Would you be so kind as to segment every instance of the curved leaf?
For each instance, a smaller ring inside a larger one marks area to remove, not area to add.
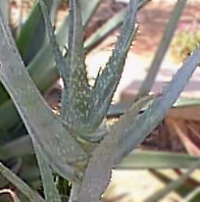
[[[170,107],[171,107],[178,97],[196,68],[198,64],[200,56],[200,47],[198,47],[182,66],[173,78],[170,83],[159,97],[155,99],[151,106],[140,116],[138,116],[135,120],[130,126],[125,128],[122,134],[122,130],[117,131],[116,128],[118,128],[118,124],[115,125],[98,147],[94,151],[84,175],[78,202],[81,201],[97,201],[104,190],[108,184],[111,176],[111,171],[114,165],[118,163],[128,154],[134,149],[136,148],[138,144],[142,142],[151,131],[158,125],[165,115]]]
[[[2,83],[3,83],[10,94],[23,120],[32,139],[35,140],[41,149],[47,161],[54,166],[59,173],[68,178],[72,180],[76,180],[73,165],[69,166],[69,163],[74,165],[77,161],[85,159],[87,156],[85,152],[79,143],[70,135],[70,131],[66,130],[59,118],[52,114],[51,110],[46,106],[44,100],[29,76],[24,66],[18,53],[11,34],[8,27],[5,22],[1,15],[0,22],[0,38],[2,42],[0,46],[0,59],[1,63],[0,68],[0,78]],[[59,161],[55,160],[56,155]]]
[[[121,77],[126,58],[127,54],[132,43],[133,38],[135,33],[135,19],[137,11],[138,5],[135,1],[131,1],[131,7],[129,7],[124,23],[123,22],[121,33],[118,39],[117,43],[109,60],[101,74],[97,78],[94,85],[91,97],[91,108],[88,117],[88,121],[93,128],[97,127],[100,124],[107,113],[113,95],[116,89]]]
[[[30,63],[27,68],[34,82],[42,93],[46,92],[58,79],[59,78],[59,74],[58,70],[55,66],[54,64],[54,60],[50,46],[51,45],[46,43],[37,54],[35,58]],[[3,104],[5,105],[0,107],[0,117],[4,116],[4,119],[0,119],[0,131],[2,128],[8,130],[14,127],[21,122],[20,115],[19,117],[18,113],[11,100],[9,100]],[[90,3],[88,7],[88,0],[82,0],[81,3],[82,7],[83,25],[86,26],[86,25],[93,14],[95,9],[96,10],[101,0],[90,0]],[[67,15],[58,31],[57,30],[56,37],[59,46],[61,46],[61,50],[66,43],[67,43],[68,39],[69,16]],[[0,84],[0,88],[1,99],[4,94],[5,93],[1,93],[2,91],[5,92],[5,90],[2,84]],[[8,97],[8,93],[5,97],[6,100]]]
[[[89,102],[88,102],[90,95],[90,88],[88,83],[87,76],[86,67],[84,61],[83,36],[83,29],[82,25],[81,12],[79,2],[79,0],[70,0],[70,15],[69,38],[69,50],[67,60],[68,58],[68,64],[70,69],[68,81],[64,88],[64,91],[62,96],[61,117],[67,122],[72,123],[74,129],[84,127],[84,123],[89,111]],[[70,102],[70,107],[68,106]]]

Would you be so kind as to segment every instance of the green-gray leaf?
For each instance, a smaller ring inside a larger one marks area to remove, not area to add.
[[[51,164],[56,167],[59,172],[64,176],[70,178],[72,181],[76,179],[73,167],[69,166],[68,162],[69,163],[74,163],[87,157],[86,153],[78,142],[70,135],[70,131],[67,131],[57,116],[55,116],[47,106],[43,98],[37,89],[27,72],[23,64],[19,55],[11,34],[8,27],[5,22],[1,14],[0,17],[0,37],[1,41],[0,48],[0,59],[1,63],[0,68],[0,79],[10,94],[25,124],[32,139],[36,141],[40,146],[43,150],[46,160]],[[60,159],[59,161],[55,160],[55,156]]]
[[[137,1],[130,1],[130,6],[127,12],[127,15],[123,24],[121,32],[114,50],[105,68],[102,72],[97,78],[94,85],[91,100],[91,108],[88,119],[89,122],[94,128],[100,124],[107,113],[113,95],[115,91],[120,80],[125,62],[126,57],[132,42],[135,32],[135,18],[137,11],[138,5]]]

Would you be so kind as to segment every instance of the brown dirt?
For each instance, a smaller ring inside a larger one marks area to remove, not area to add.
[[[173,6],[175,5],[176,1],[155,1],[150,3],[142,9],[142,11],[138,13],[138,18],[140,25],[140,31],[137,39],[134,46],[134,52],[138,53],[139,54],[145,54],[143,53],[151,54],[155,52],[162,37],[162,35],[164,31],[168,21],[173,10]],[[191,4],[187,3],[177,28],[180,28],[182,24],[191,24],[197,17],[198,10],[200,9],[200,5],[199,2]]]
[[[175,5],[176,1],[166,0],[161,1],[157,0],[152,0],[139,12],[137,16],[137,20],[139,23],[139,31],[137,37],[137,39],[131,49],[135,54],[142,55],[143,57],[147,57],[151,56],[156,50],[159,44],[168,21],[172,13],[174,5]],[[98,9],[96,14],[95,14],[86,31],[86,36],[88,36],[97,29],[106,21],[111,17],[118,11],[126,7],[126,4],[120,3],[115,3],[114,0],[103,0],[101,5]],[[177,28],[177,30],[183,25],[187,25],[192,23],[196,19],[200,16],[198,13],[200,6],[199,0],[197,1],[190,1],[190,3],[187,3]],[[110,38],[110,43],[106,39],[107,46],[113,45],[113,38]],[[114,34],[114,35],[118,35],[118,29]]]

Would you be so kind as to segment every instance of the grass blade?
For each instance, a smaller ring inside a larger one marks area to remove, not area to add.
[[[34,191],[24,182],[16,175],[11,171],[7,168],[0,162],[0,171],[2,174],[3,175],[25,195],[26,195],[31,202],[45,202],[39,194],[38,194]]]
[[[186,3],[186,0],[180,0],[182,1],[177,1],[176,5],[167,25],[162,39],[158,49],[156,53],[155,54],[153,61],[150,67],[147,75],[139,90],[137,97],[138,98],[141,96],[147,95],[152,88],[153,85],[158,72],[161,64],[171,41],[175,30]]]

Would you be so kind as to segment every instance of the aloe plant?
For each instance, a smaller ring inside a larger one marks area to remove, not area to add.
[[[103,192],[109,183],[112,169],[116,167],[123,159],[126,156],[142,142],[146,137],[160,122],[177,99],[184,88],[199,62],[200,54],[200,46],[188,58],[172,79],[161,95],[139,97],[132,105],[128,111],[110,129],[106,126],[104,120],[106,117],[111,103],[112,97],[116,89],[121,77],[126,57],[136,32],[135,19],[139,4],[145,1],[130,0],[126,15],[121,29],[121,33],[111,56],[104,69],[98,75],[93,86],[89,85],[87,78],[86,66],[84,62],[83,26],[88,20],[85,16],[81,15],[81,5],[82,1],[76,0],[70,0],[70,6],[69,31],[68,38],[60,42],[57,35],[57,41],[52,28],[48,6],[45,1],[41,0],[39,2],[43,13],[49,44],[46,41],[43,48],[54,56],[57,68],[64,82],[64,89],[62,93],[62,100],[61,113],[60,117],[51,111],[36,85],[29,69],[32,64],[37,64],[34,60],[40,58],[45,52],[41,51],[33,60],[27,70],[23,62],[13,38],[4,15],[0,12],[0,80],[7,91],[24,123],[31,139],[33,147],[26,149],[30,152],[34,151],[36,155],[42,179],[44,191],[45,199],[40,196],[19,178],[1,163],[0,168],[1,173],[6,177],[31,201],[61,201],[60,197],[54,183],[52,173],[55,172],[72,183],[72,188],[69,201],[80,202],[99,201]],[[67,58],[63,58],[59,45],[65,44],[68,40],[68,51]],[[190,174],[200,164],[193,157],[190,159],[194,164],[189,171]],[[138,115],[140,109],[147,104],[149,105],[143,114]],[[178,1],[177,7],[184,7],[185,1]],[[13,108],[9,100],[4,106]],[[4,147],[4,153],[11,146],[9,144]],[[97,5],[94,0],[89,6]],[[54,59],[50,58],[53,67]],[[17,123],[17,118],[13,118],[15,123]],[[190,168],[190,164],[187,162],[186,166]],[[50,46],[51,50],[47,50]]]
[[[42,94],[45,94],[55,83],[59,77],[59,71],[55,63],[53,52],[45,34],[45,24],[39,3],[40,2],[36,2],[30,14],[27,19],[22,25],[15,36],[15,41],[21,57],[32,79]],[[21,156],[25,154],[30,154],[34,153],[33,146],[18,112],[4,86],[0,82],[0,116],[5,118],[0,120],[0,153],[1,159],[7,160],[9,158]],[[95,45],[95,46],[115,28],[117,28],[123,21],[124,14],[117,15],[115,16],[100,29],[90,37],[84,41],[84,53],[89,53]],[[88,24],[102,0],[91,0],[89,5],[87,5],[87,1],[85,0],[80,2],[81,11],[82,17],[83,29],[86,29]],[[68,12],[60,27],[55,29],[55,37],[61,51],[67,46],[69,23],[69,14]],[[56,23],[55,18],[61,1],[44,1],[51,19],[54,24]],[[8,1],[0,1],[1,8],[4,8],[2,13],[8,21]],[[138,2],[138,7],[141,8],[148,0]],[[121,12],[125,13],[126,8]],[[111,23],[113,27],[110,27]]]
[[[21,30],[16,39],[16,43],[23,60],[34,82],[43,94],[48,91],[52,85],[56,82],[59,77],[59,73],[58,70],[54,64],[54,60],[50,46],[45,38],[44,31],[44,21],[42,17],[38,2],[34,7],[29,17],[23,25]],[[13,130],[16,131],[16,128],[20,128],[22,122],[8,94],[2,84],[0,84],[0,115],[5,117],[0,120],[1,141],[3,142],[11,139],[20,137],[19,134],[13,134]],[[85,41],[85,52],[90,52],[92,48],[110,32],[122,23],[124,15],[126,9],[124,9],[122,14],[116,14],[113,19],[100,29]],[[85,29],[91,18],[95,12],[97,8],[101,2],[101,0],[91,0],[89,6],[85,6],[87,5],[86,1],[81,1],[81,10],[83,18],[82,21]],[[59,45],[62,51],[67,42],[68,38],[69,15],[66,15],[66,17],[63,21],[62,25],[56,30],[56,38]],[[47,7],[51,15],[51,19],[55,19],[56,11],[60,1],[48,1]],[[139,2],[138,8],[141,8],[148,0],[143,0]],[[2,7],[4,1],[2,1]],[[7,135],[9,132],[9,137]]]

